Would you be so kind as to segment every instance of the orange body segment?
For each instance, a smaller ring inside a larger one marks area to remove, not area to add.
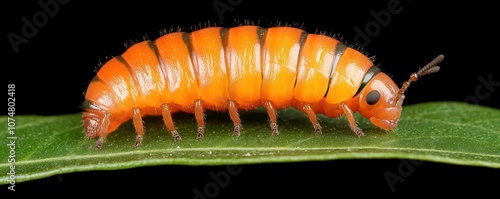
[[[296,85],[294,91],[294,98],[298,101],[306,103],[315,103],[321,101],[324,97],[328,88],[328,84],[335,56],[335,49],[339,41],[327,36],[321,35],[309,34],[302,48],[298,65]]]
[[[186,44],[184,37],[187,37],[187,33],[178,32],[176,33],[171,33],[158,38],[155,42],[158,49],[161,61],[163,65],[162,69],[166,75],[167,86],[162,92],[163,102],[169,104],[173,104],[181,110],[185,112],[192,113],[194,112],[194,102],[200,98],[197,81],[190,55],[190,50]],[[174,106],[170,106],[170,111],[175,112],[176,110]]]
[[[125,51],[122,55],[123,59],[126,61],[130,68],[132,80],[134,82],[139,94],[135,103],[135,107],[139,107],[143,108],[150,107],[159,108],[162,103],[162,91],[166,86],[166,80],[160,68],[161,67],[158,61],[158,56],[154,52],[150,45],[153,44],[148,41],[144,41],[134,45]],[[156,113],[151,113],[159,116],[160,112]],[[147,113],[147,111],[143,111],[143,115]]]
[[[211,27],[192,32],[191,34],[192,56],[197,77],[200,94],[205,106],[210,109],[222,111],[226,109],[228,98],[228,77],[226,69],[225,58],[221,35],[222,28],[218,27]]]
[[[253,109],[261,106],[260,98],[261,92],[262,73],[260,59],[261,61],[261,47],[258,32],[259,27],[255,26],[243,26],[241,27],[232,28],[227,31],[226,49],[225,50],[226,58],[228,65],[229,84],[228,86],[229,98],[237,102],[238,103],[236,107],[246,109]]]
[[[325,99],[327,103],[332,104],[337,104],[352,98],[356,93],[361,84],[364,77],[366,73],[373,64],[371,60],[360,52],[355,50],[351,48],[347,48],[338,62],[337,66],[333,73],[332,78],[330,82],[330,88]]]
[[[95,77],[100,81],[94,81],[90,83],[89,87],[91,87],[99,85],[99,88],[89,88],[86,94],[86,98],[92,100],[105,107],[110,108],[109,112],[118,113],[128,112],[135,104],[139,91],[137,90],[135,85],[132,81],[129,69],[127,69],[126,65],[122,62],[120,56],[113,58],[103,65]],[[116,104],[112,107],[110,103],[112,99]],[[101,92],[107,92],[110,94],[98,93]]]
[[[262,78],[261,101],[270,101],[273,105],[275,109],[282,109],[291,106],[293,97],[293,91],[296,78],[296,71],[301,45],[301,41],[304,31],[296,28],[286,27],[280,27],[276,28],[269,28],[266,33],[262,49],[262,72],[263,76]]]
[[[119,105],[117,105],[116,101],[117,101],[114,97],[114,93],[110,87],[108,85],[101,81],[92,81],[89,85],[86,94],[86,99],[88,100],[92,100],[92,102],[99,105],[101,109],[105,110],[106,111],[116,111],[116,110]]]

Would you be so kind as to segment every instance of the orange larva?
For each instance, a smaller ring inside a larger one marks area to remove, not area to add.
[[[127,49],[124,53],[113,58],[103,65],[88,86],[83,104],[83,120],[86,136],[90,138],[99,137],[95,147],[100,149],[108,134],[114,131],[122,123],[132,119],[137,135],[135,144],[140,147],[144,134],[143,115],[161,115],[167,129],[178,142],[181,138],[174,125],[171,114],[180,111],[194,114],[198,125],[197,138],[202,140],[204,132],[204,110],[228,111],[234,124],[234,135],[239,137],[241,126],[238,110],[251,110],[262,106],[267,110],[272,134],[277,136],[278,130],[276,110],[293,107],[305,113],[311,121],[316,133],[321,133],[321,127],[316,118],[316,114],[322,114],[328,117],[338,117],[345,114],[351,128],[357,136],[362,136],[364,132],[357,126],[353,113],[358,111],[375,125],[386,130],[395,129],[400,116],[405,91],[412,81],[416,81],[419,77],[439,70],[438,63],[443,59],[441,55],[417,72],[412,74],[407,82],[400,88],[365,55],[331,37],[320,34],[310,34],[299,28],[287,27],[278,27],[264,28],[252,25],[246,25],[230,28],[210,27],[191,32],[175,32],[164,35],[153,41],[149,40],[138,43]]]

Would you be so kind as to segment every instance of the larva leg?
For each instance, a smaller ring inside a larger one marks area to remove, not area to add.
[[[109,126],[110,122],[110,114],[106,112],[102,112],[102,115],[103,117],[100,124],[98,129],[99,129],[97,133],[99,137],[97,143],[96,141],[95,149],[101,149],[103,143],[105,142],[107,134],[108,134],[107,130]]]
[[[174,139],[174,141],[180,141],[182,140],[179,134],[176,130],[171,116],[171,111],[168,106],[167,104],[163,104],[162,107],[162,114],[163,120],[167,129],[172,135]]]
[[[363,130],[359,128],[356,123],[353,112],[349,109],[349,108],[345,103],[341,103],[340,107],[341,107],[343,111],[346,116],[347,120],[348,118],[349,125],[352,131],[359,137],[364,136]]]
[[[234,101],[230,100],[229,103],[229,113],[232,120],[234,124],[234,128],[233,135],[237,137],[240,136],[241,125],[241,121],[239,116],[237,108]]]
[[[198,125],[197,138],[199,140],[203,139],[204,135],[205,122],[204,121],[204,112],[202,102],[201,100],[197,100],[195,103],[195,117]]]
[[[314,132],[317,134],[322,134],[322,129],[317,119],[316,113],[314,113],[314,112],[308,104],[304,104],[302,108],[305,113],[306,113],[312,124],[314,128]]]
[[[133,109],[133,117],[132,115],[133,124],[137,134],[135,144],[137,147],[142,145],[142,143],[144,132],[144,127],[142,118],[140,110],[137,107]]]
[[[266,109],[270,120],[270,127],[272,131],[272,135],[279,135],[278,127],[277,122],[277,115],[275,110],[271,103],[269,101],[265,101],[263,104],[263,105]]]

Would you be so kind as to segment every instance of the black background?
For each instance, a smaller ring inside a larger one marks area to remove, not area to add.
[[[376,24],[376,19],[370,12],[386,12],[389,2],[400,2],[401,13],[393,13],[385,26],[378,26],[364,50],[376,56],[375,64],[379,64],[383,71],[391,75],[399,86],[410,74],[439,54],[445,55],[441,71],[412,85],[406,95],[405,105],[431,101],[462,101],[473,102],[465,99],[479,99],[473,103],[498,108],[499,86],[487,97],[479,97],[476,88],[482,85],[478,78],[491,76],[494,81],[500,81],[500,73],[494,71],[498,66],[498,31],[492,29],[499,23],[494,18],[497,12],[492,5],[478,1],[459,3],[433,3],[429,1],[390,0],[366,2],[356,0],[348,1],[335,1],[331,3],[315,1],[280,2],[243,0],[232,5],[225,0],[217,0],[233,8],[221,13],[224,18],[222,22],[211,0],[202,3],[191,0],[163,3],[143,0],[115,3],[69,1],[66,5],[60,5],[59,10],[42,25],[28,43],[19,45],[19,52],[15,53],[7,37],[2,38],[3,56],[2,83],[16,83],[16,115],[55,115],[81,112],[80,107],[87,84],[94,75],[98,62],[105,62],[108,57],[120,54],[125,50],[124,43],[130,40],[142,40],[146,34],[151,40],[157,38],[160,30],[178,26],[187,32],[208,22],[228,27],[235,25],[234,20],[251,20],[266,28],[280,22],[301,24],[309,32],[323,31],[339,34],[348,44],[357,43],[355,26],[364,31],[367,24]],[[363,194],[405,196],[418,194],[429,195],[437,192],[442,194],[485,193],[497,191],[500,177],[500,172],[496,169],[425,162],[415,168],[414,172],[402,182],[395,185],[395,192],[391,191],[383,174],[387,171],[397,174],[401,160],[396,159],[382,160],[344,160],[292,163],[248,165],[240,165],[241,173],[231,178],[228,186],[220,190],[217,198],[250,196],[257,197],[278,197],[297,196],[302,194],[332,198],[346,193],[350,196],[359,196]],[[16,184],[17,192],[55,192],[62,190],[88,191],[109,190],[113,192],[161,193],[165,197],[176,195],[192,198],[195,187],[201,190],[211,180],[209,173],[225,170],[225,166],[156,166],[114,171],[99,171],[65,174]],[[2,34],[6,36],[10,32],[22,35],[23,17],[31,21],[34,14],[42,10],[36,1],[4,4],[2,15]],[[483,88],[479,94],[489,92]]]

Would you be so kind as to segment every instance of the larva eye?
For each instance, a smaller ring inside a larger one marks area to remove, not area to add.
[[[366,97],[366,103],[369,105],[373,105],[378,102],[380,98],[380,94],[379,91],[375,90],[374,90],[370,92],[369,92],[367,96]]]

